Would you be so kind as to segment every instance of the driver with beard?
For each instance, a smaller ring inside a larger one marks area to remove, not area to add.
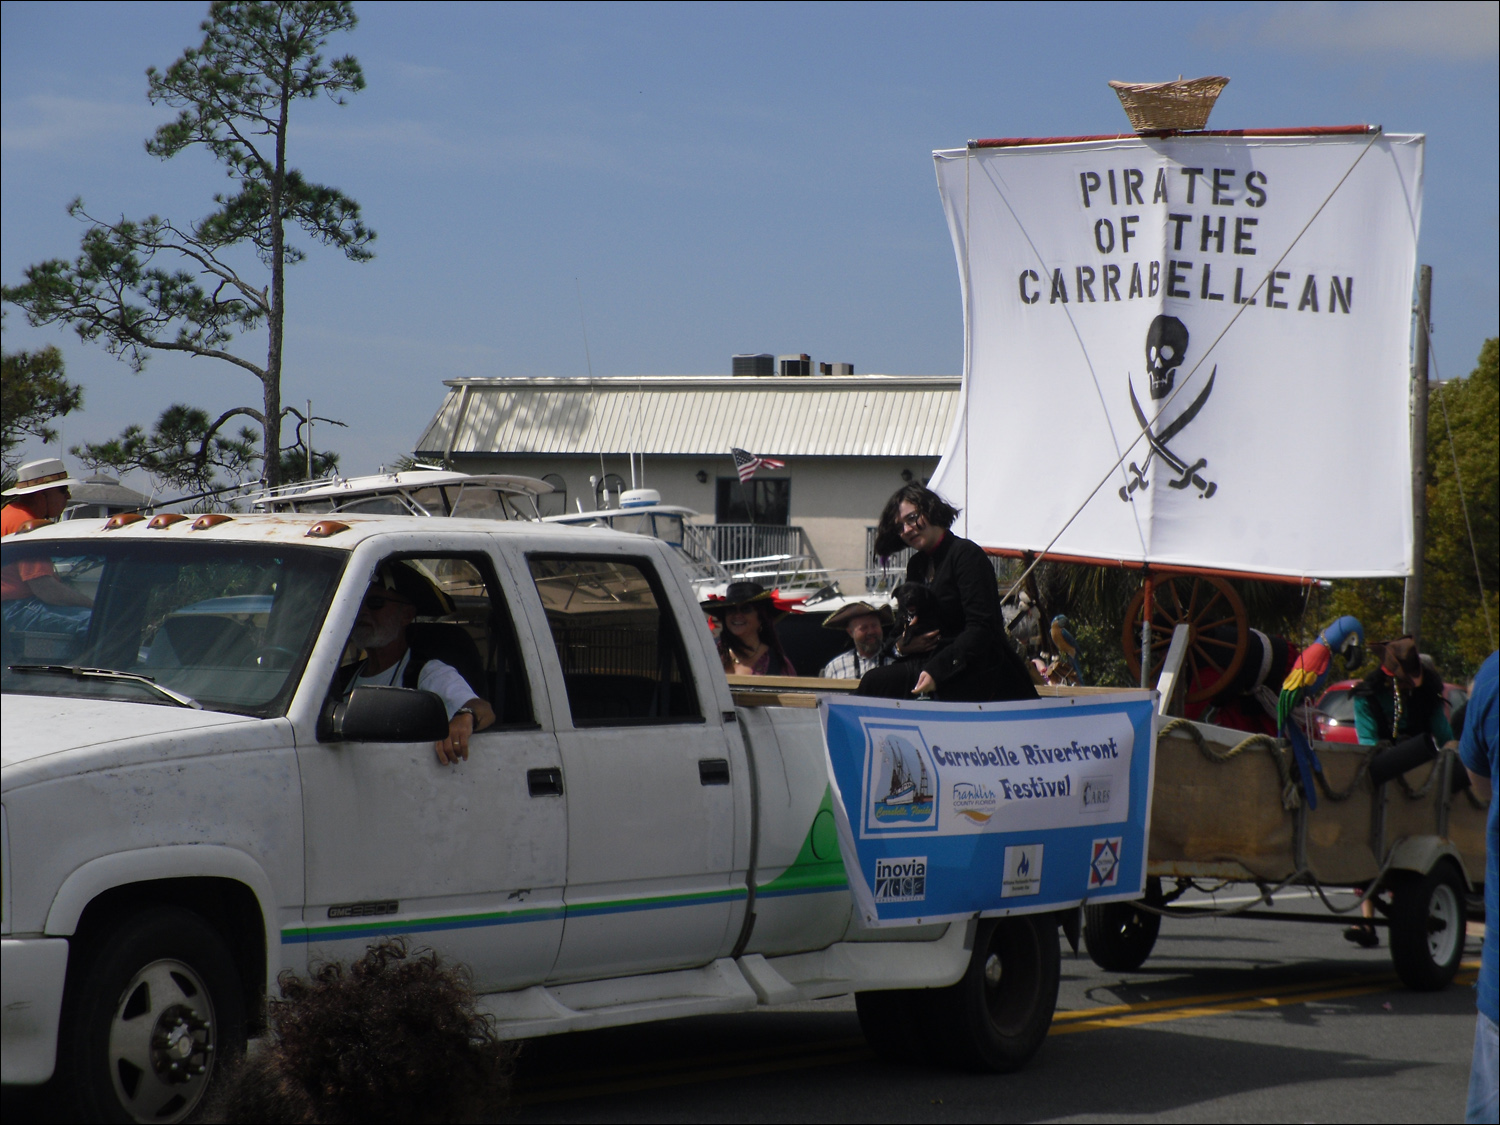
[[[418,606],[439,597],[425,577],[403,562],[385,562],[378,568],[362,603],[350,640],[365,653],[364,660],[340,670],[340,694],[347,694],[357,687],[406,687],[429,691],[441,697],[449,716],[449,736],[434,745],[439,761],[447,766],[468,758],[469,736],[495,723],[496,714],[452,665],[411,647],[408,628],[418,613]]]

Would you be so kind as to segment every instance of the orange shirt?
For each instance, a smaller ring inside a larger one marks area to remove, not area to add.
[[[50,561],[34,560],[3,567],[0,571],[0,602],[33,597],[28,583],[34,578],[56,574]],[[14,533],[28,521],[45,517],[29,509],[25,504],[27,497],[20,497],[0,509],[0,538]]]

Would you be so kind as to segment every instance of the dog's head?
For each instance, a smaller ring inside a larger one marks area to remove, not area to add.
[[[936,598],[929,586],[907,582],[898,586],[891,592],[896,604],[895,627],[904,641],[937,628],[936,615]]]

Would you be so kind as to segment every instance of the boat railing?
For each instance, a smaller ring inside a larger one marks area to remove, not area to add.
[[[320,478],[297,481],[272,488],[259,489],[252,499],[255,504],[266,504],[291,498],[314,489],[333,486],[341,483],[346,479],[336,474]]]
[[[867,525],[866,532],[865,592],[870,593],[886,593],[905,581],[906,568],[914,552],[909,548],[903,548],[888,556],[878,556],[875,551],[875,544],[878,528]],[[998,578],[1006,577],[1010,572],[1010,560],[991,554],[990,560]]]
[[[817,552],[803,528],[793,525],[721,524],[690,524],[685,527],[684,549],[695,558],[711,557],[727,566],[747,561],[772,557],[811,557],[820,569]]]

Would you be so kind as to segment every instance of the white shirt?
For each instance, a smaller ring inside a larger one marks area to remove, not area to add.
[[[896,658],[883,650],[872,658],[861,657],[855,648],[838,655],[824,667],[821,674],[822,678],[842,679],[860,679],[867,670],[894,662]]]
[[[430,659],[420,668],[416,688],[434,692],[443,700],[450,720],[458,710],[479,695],[453,667],[436,659]],[[409,648],[398,662],[390,668],[369,676],[357,673],[349,688],[373,686],[403,686],[403,676],[412,656]]]

